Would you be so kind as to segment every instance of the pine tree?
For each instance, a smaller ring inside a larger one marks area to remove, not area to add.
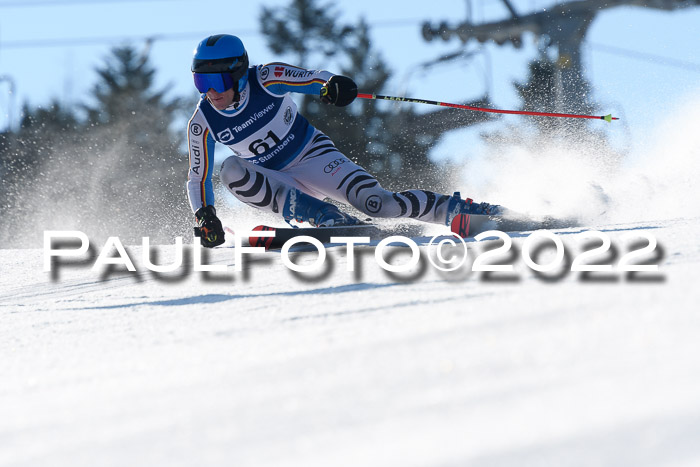
[[[166,99],[167,90],[154,90],[155,71],[146,57],[140,56],[133,47],[120,47],[114,49],[97,71],[99,78],[93,89],[92,96],[94,103],[84,106],[90,131],[91,147],[85,154],[86,162],[99,177],[99,190],[94,183],[91,198],[92,209],[108,214],[109,218],[118,219],[117,225],[110,223],[109,229],[121,231],[121,235],[135,241],[144,235],[151,236],[152,240],[167,241],[170,237],[187,232],[192,217],[183,187],[187,171],[187,158],[182,149],[184,141],[183,131],[175,131],[171,128],[176,117],[185,115],[182,100],[178,98]]]
[[[36,217],[34,207],[43,197],[42,192],[45,188],[44,172],[52,162],[55,149],[66,141],[75,141],[79,134],[76,130],[79,124],[73,109],[62,104],[54,98],[48,105],[34,108],[30,108],[28,104],[23,105],[19,130],[5,132],[0,138],[0,171],[2,182],[0,186],[0,216],[3,220],[23,218],[31,225]],[[4,247],[25,247],[29,244],[40,246],[41,232],[25,230],[21,236],[17,236],[15,226],[9,222],[1,222],[0,227],[0,240]]]
[[[518,146],[526,148],[529,152],[535,155],[549,148],[570,149],[577,149],[597,157],[603,157],[608,164],[615,165],[623,156],[611,147],[603,130],[592,126],[590,120],[585,119],[534,117],[528,117],[520,120],[517,126],[512,124],[506,125],[505,129],[482,135],[496,152],[506,146]],[[574,112],[585,114],[593,114],[598,109],[591,97],[591,85],[583,79],[575,96],[564,96],[557,90],[561,88],[558,82],[558,64],[543,52],[528,65],[528,76],[524,82],[512,82],[521,101],[520,110],[531,111]]]
[[[472,115],[448,109],[418,115],[410,105],[397,106],[358,100],[348,107],[338,108],[321,104],[317,96],[302,96],[300,110],[314,125],[332,138],[340,151],[374,174],[386,188],[398,190],[413,187],[440,190],[447,189],[453,182],[448,175],[456,172],[429,160],[428,154],[435,143],[445,132],[484,120],[482,115]],[[262,28],[267,37],[268,46],[276,53],[285,54],[293,58],[293,64],[310,68],[319,67],[352,77],[361,91],[380,93],[392,74],[378,52],[371,45],[369,27],[363,19],[354,25],[337,25],[335,9],[328,5],[320,5],[314,0],[293,0],[287,8],[278,9],[264,8],[260,17]]]
[[[337,13],[333,4],[317,5],[316,0],[292,0],[289,6],[285,8],[262,8],[260,16],[260,23],[263,34],[268,37],[268,45],[272,51],[278,54],[286,54],[291,53],[297,55],[300,64],[307,63],[313,55],[320,54],[326,59],[334,56],[338,50],[342,50],[346,42],[353,33],[354,28],[348,25],[340,26],[336,24],[335,19]]]
[[[15,156],[11,158],[16,166],[13,176],[16,195],[10,207],[15,217],[36,222],[36,228],[23,240],[39,242],[44,229],[81,230],[97,242],[109,236],[119,236],[123,242],[140,243],[142,236],[149,236],[153,242],[170,242],[175,235],[189,235],[192,217],[184,188],[187,171],[187,157],[184,152],[184,132],[174,132],[171,128],[182,107],[180,98],[165,99],[167,90],[157,91],[153,90],[155,72],[148,62],[148,57],[141,56],[131,47],[114,48],[97,70],[98,80],[93,89],[91,102],[81,107],[85,117],[79,118],[74,110],[56,104],[46,109],[26,109],[21,129],[14,140]],[[4,236],[10,243],[16,239],[8,227]]]

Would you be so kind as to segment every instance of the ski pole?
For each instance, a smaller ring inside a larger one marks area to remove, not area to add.
[[[524,111],[495,109],[476,107],[466,105],[441,102],[429,100],[401,97],[379,95],[377,94],[358,93],[357,98],[377,100],[378,99],[414,103],[426,104],[453,108],[492,113],[511,114],[549,117],[572,118],[598,119],[610,122],[613,120],[618,120],[620,119],[609,114],[604,116],[597,116],[574,114]]]

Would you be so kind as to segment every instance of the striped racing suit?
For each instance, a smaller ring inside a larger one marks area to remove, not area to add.
[[[265,65],[251,66],[248,71],[248,82],[238,102],[224,110],[219,110],[212,106],[204,93],[188,125],[189,168],[187,190],[193,212],[202,207],[214,204],[212,181],[215,141],[226,145],[235,153],[223,162],[220,173],[220,179],[233,195],[246,204],[264,210],[280,213],[290,191],[293,187],[318,199],[330,198],[342,203],[348,203],[367,215],[375,217],[407,217],[433,223],[446,223],[449,196],[423,190],[412,190],[394,192],[383,189],[375,177],[340,152],[330,138],[312,126],[304,116],[298,113],[296,104],[288,94],[292,92],[318,95],[323,84],[333,75],[327,71],[309,70],[280,63],[271,63]]]

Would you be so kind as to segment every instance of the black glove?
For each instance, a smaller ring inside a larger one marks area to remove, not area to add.
[[[350,78],[340,75],[334,75],[323,86],[320,91],[320,97],[322,102],[326,104],[333,104],[340,107],[346,106],[352,102],[357,97],[358,91],[356,83]]]
[[[196,237],[200,237],[202,246],[210,248],[223,244],[225,240],[223,227],[221,222],[216,215],[216,212],[214,206],[210,205],[199,209],[195,213],[196,222],[197,226],[194,229],[194,234]]]

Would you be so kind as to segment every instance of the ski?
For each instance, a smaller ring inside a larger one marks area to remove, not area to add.
[[[267,237],[249,236],[249,244],[254,247],[263,247],[267,250],[280,249],[290,239],[301,236],[308,236],[316,239],[325,244],[331,244],[331,237],[369,237],[373,240],[379,238],[381,231],[376,225],[368,224],[362,224],[358,225],[329,227],[311,227],[301,228],[275,227],[263,225],[259,225],[252,230],[257,231],[266,231],[275,233],[275,237]]]
[[[369,237],[373,242],[391,235],[407,235],[411,236],[420,235],[420,232],[410,231],[403,232],[395,227],[390,229],[382,228],[374,224],[359,224],[361,225],[326,227],[302,227],[298,228],[261,225],[255,227],[252,231],[260,231],[275,232],[275,237],[265,237],[254,235],[249,236],[249,245],[255,247],[263,247],[267,250],[281,249],[286,242],[293,238],[301,236],[308,236],[316,239],[325,244],[331,244],[331,237]],[[497,230],[505,232],[513,232],[574,227],[580,223],[574,219],[563,219],[548,217],[540,219],[531,219],[524,216],[492,216],[471,214],[459,214],[453,220],[449,230],[463,238],[469,238],[489,230]]]
[[[463,238],[473,237],[483,232],[490,230],[496,230],[506,232],[513,232],[546,229],[557,229],[562,228],[575,227],[579,225],[579,220],[572,218],[561,218],[547,217],[540,219],[532,219],[522,216],[513,217],[507,216],[493,216],[470,214],[459,214],[453,219],[450,227],[452,232]]]

